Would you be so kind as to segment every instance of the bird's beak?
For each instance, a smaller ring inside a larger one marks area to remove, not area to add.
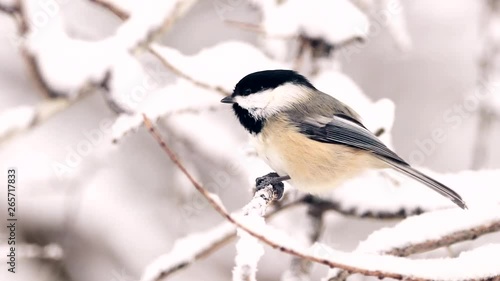
[[[229,96],[225,97],[221,100],[221,103],[234,103],[234,101],[233,97]]]

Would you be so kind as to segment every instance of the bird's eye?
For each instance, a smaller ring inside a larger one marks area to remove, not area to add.
[[[244,95],[250,95],[252,92],[250,88],[248,88],[244,90]]]

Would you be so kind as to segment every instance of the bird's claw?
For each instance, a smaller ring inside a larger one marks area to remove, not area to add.
[[[277,173],[273,172],[264,176],[256,178],[255,183],[256,181],[256,191],[258,191],[270,185],[272,186],[273,190],[273,196],[275,200],[279,200],[283,197],[284,191],[284,184],[278,178],[280,177]]]

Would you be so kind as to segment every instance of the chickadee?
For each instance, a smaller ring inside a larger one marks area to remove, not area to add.
[[[294,188],[311,193],[317,193],[337,186],[344,181],[355,176],[367,168],[392,168],[424,184],[452,201],[460,207],[466,209],[466,204],[458,194],[444,185],[416,170],[388,148],[360,122],[360,118],[354,110],[336,99],[318,90],[303,76],[291,70],[268,70],[253,73],[246,76],[237,83],[231,96],[223,98],[220,102],[232,104],[234,112],[241,124],[253,137],[258,155],[266,161],[277,173],[271,173],[259,180],[267,179],[264,184],[276,184],[288,179]]]

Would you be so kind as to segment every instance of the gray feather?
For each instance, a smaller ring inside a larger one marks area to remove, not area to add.
[[[398,163],[395,163],[387,159],[381,158],[380,159],[396,170],[426,185],[435,191],[448,198],[453,202],[463,209],[467,209],[467,207],[461,196],[451,189],[447,187],[439,182],[435,180],[416,170],[408,165],[402,165]]]
[[[376,157],[394,169],[424,184],[444,196],[448,198],[460,207],[466,209],[466,205],[460,196],[451,189],[416,170],[383,144],[375,135],[365,128],[359,120],[358,115],[350,108],[339,101],[323,93],[319,93],[320,98],[310,102],[300,105],[287,113],[289,118],[298,128],[301,133],[314,140],[325,143],[340,144],[370,152]]]

